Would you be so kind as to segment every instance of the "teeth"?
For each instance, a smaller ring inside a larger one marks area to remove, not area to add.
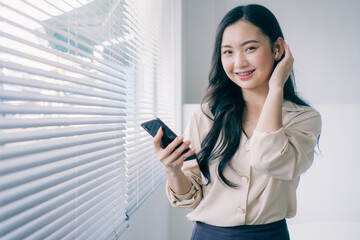
[[[237,75],[245,77],[243,76],[245,76],[249,75],[254,72],[254,70],[246,73],[237,73]]]

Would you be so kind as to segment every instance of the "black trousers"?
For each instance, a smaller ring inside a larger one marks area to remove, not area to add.
[[[247,225],[232,227],[221,227],[209,225],[201,222],[196,222],[192,233],[191,240],[290,240],[287,224],[285,219],[273,223],[258,225]]]

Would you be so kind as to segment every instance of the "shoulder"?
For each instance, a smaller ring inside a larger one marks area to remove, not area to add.
[[[212,123],[214,118],[214,117],[210,110],[209,105],[206,103],[199,105],[195,111],[193,113],[193,117],[198,121],[196,122],[203,123],[209,122]]]
[[[283,123],[285,128],[287,127],[301,125],[299,126],[304,127],[304,125],[307,125],[306,128],[310,128],[314,131],[319,131],[320,133],[321,125],[321,116],[319,112],[313,108],[309,106],[301,106],[289,101],[284,101],[283,106]]]
[[[185,133],[192,141],[197,138],[200,144],[210,130],[213,124],[213,116],[207,104],[202,104],[204,105],[199,105],[193,112],[191,117],[187,125],[187,127]]]
[[[309,106],[305,106],[299,105],[289,101],[284,101],[283,104],[283,112],[286,114],[298,116],[298,115],[311,116],[316,117],[320,117],[320,113],[316,110],[313,108]]]

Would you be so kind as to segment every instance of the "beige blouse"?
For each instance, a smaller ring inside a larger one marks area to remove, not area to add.
[[[170,188],[166,187],[169,200],[173,206],[194,209],[186,216],[192,221],[198,221],[217,226],[232,226],[262,224],[274,222],[286,218],[293,217],[296,213],[296,190],[301,175],[311,166],[314,156],[314,151],[321,128],[321,118],[319,113],[310,107],[300,106],[284,100],[283,109],[283,127],[275,132],[261,132],[255,131],[249,140],[244,133],[241,137],[240,146],[231,161],[231,167],[224,168],[224,176],[233,183],[237,184],[237,188],[232,188],[223,183],[217,173],[218,158],[210,162],[211,183],[206,185],[207,180],[202,175],[195,160],[184,162],[183,170],[193,185],[186,195],[175,195]],[[200,108],[193,113],[185,133],[185,139],[191,139],[192,145],[198,152],[201,148],[201,143],[212,126],[212,121],[203,113]],[[206,114],[212,116],[209,109],[204,106]]]

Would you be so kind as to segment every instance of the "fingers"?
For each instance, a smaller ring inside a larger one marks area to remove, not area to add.
[[[277,64],[269,80],[269,87],[279,87],[283,88],[291,73],[293,67],[294,59],[290,50],[290,48],[288,44],[281,38],[279,38],[279,43],[283,49],[284,51],[284,56]]]
[[[158,130],[156,135],[154,136],[153,141],[153,142],[155,153],[161,150],[162,149],[161,144],[161,139],[163,135],[162,127],[161,126]]]
[[[184,151],[190,147],[191,140],[188,140],[184,142],[183,143],[184,137],[182,136],[175,138],[164,150],[161,146],[161,139],[164,133],[163,132],[162,128],[160,127],[157,132],[153,139],[154,151],[158,156],[159,161],[163,163],[164,165],[168,165],[172,164],[176,161],[179,161],[181,165],[183,161],[195,153],[195,149],[190,149],[189,151],[185,152]]]
[[[194,148],[189,148],[191,149],[187,152],[181,155],[182,161],[186,161],[184,160],[191,156],[196,152],[196,149]]]
[[[285,58],[289,69],[287,70],[290,71],[291,71],[293,66],[294,60],[294,59],[290,50],[290,49],[289,45],[284,42],[285,54]]]
[[[169,158],[171,154],[172,159],[176,158],[180,155],[179,153],[179,149],[176,150],[178,151],[174,151],[176,147],[180,146],[178,147],[181,149],[182,149],[183,141],[184,138],[181,136],[176,138],[163,150],[163,154],[160,159],[160,161],[163,161],[168,158]],[[181,146],[178,145],[182,144],[181,145]]]
[[[182,137],[177,137],[172,143],[168,145],[168,147],[163,150],[163,155],[159,158],[160,162],[162,162],[166,165],[174,163],[174,162],[178,162],[178,164],[182,164],[182,163],[185,159],[195,153],[195,149],[189,149],[189,151],[185,152],[184,151],[190,147],[191,140],[188,140],[184,142],[183,143],[184,138]]]
[[[188,140],[184,142],[181,142],[177,145],[175,147],[172,152],[171,157],[174,161],[175,160],[181,156],[183,153],[183,155],[187,153],[184,153],[185,150],[189,148],[190,144],[190,140]],[[182,141],[184,139],[182,138],[178,139]]]
[[[282,37],[278,37],[277,41],[276,42],[276,46],[277,44],[279,45],[280,53],[280,60],[282,56],[285,58],[289,58],[289,56],[292,56],[289,46]]]
[[[289,44],[287,44],[283,39],[282,41],[283,47],[285,51],[285,58],[293,60],[292,54],[290,50]]]
[[[171,155],[177,146],[178,146],[182,143],[184,138],[181,136],[182,137],[178,137],[173,140],[165,149],[165,152],[168,154],[166,155]]]

